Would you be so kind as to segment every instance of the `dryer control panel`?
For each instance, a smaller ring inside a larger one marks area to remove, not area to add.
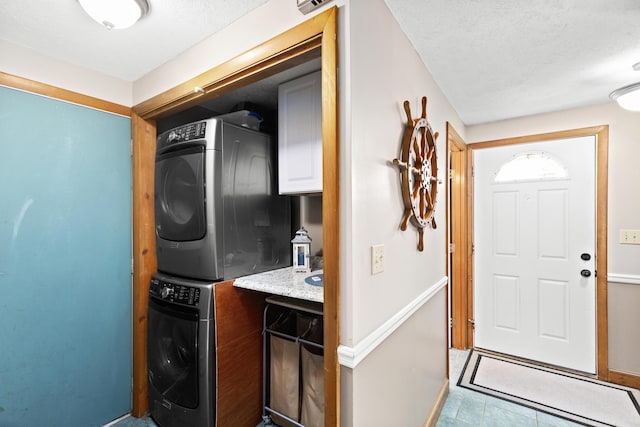
[[[172,283],[153,278],[150,284],[150,296],[169,302],[192,306],[197,306],[200,299],[200,289],[195,287]]]
[[[162,152],[177,144],[179,144],[191,141],[200,140],[205,138],[207,129],[207,121],[201,121],[178,127],[165,132],[158,136],[157,141],[157,151]]]
[[[201,139],[205,137],[206,133],[206,127],[207,121],[198,122],[176,128],[170,131],[167,137],[168,142],[171,143],[182,142],[197,139]]]

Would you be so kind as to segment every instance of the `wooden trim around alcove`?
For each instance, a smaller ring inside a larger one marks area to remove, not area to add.
[[[234,58],[168,90],[136,105],[133,110],[143,118],[159,119],[194,106],[270,76],[321,55],[316,51],[323,46],[323,33],[329,10]]]
[[[153,175],[156,131],[155,120],[176,113],[314,58],[321,57],[322,79],[323,191],[322,195],[323,211],[324,297],[324,318],[325,427],[339,426],[339,368],[337,354],[339,339],[339,213],[337,87],[337,7],[332,7],[266,42],[173,88],[135,106],[132,121],[133,153],[134,244],[133,323],[134,330],[133,357],[133,415],[140,417],[147,411],[146,344],[147,295],[150,276],[156,267],[153,216]]]
[[[107,101],[57,87],[25,78],[2,72],[0,72],[0,85],[19,90],[40,95],[59,100],[123,116],[130,117],[132,112],[131,108]]]
[[[472,332],[471,325],[468,321],[467,288],[467,263],[468,255],[467,250],[466,217],[467,213],[466,204],[466,184],[467,180],[466,167],[466,155],[467,145],[463,139],[448,121],[447,123],[447,151],[449,163],[449,173],[447,183],[449,185],[447,209],[448,227],[449,244],[453,245],[453,249],[447,248],[447,260],[452,259],[448,269],[450,276],[449,280],[451,293],[451,310],[450,317],[451,347],[459,349],[469,349],[468,337]]]
[[[154,208],[154,177],[156,134],[155,121],[142,119],[139,115],[132,113],[132,190],[133,224],[132,243],[133,267],[132,316],[133,375],[132,382],[132,415],[139,417],[143,416],[148,409],[147,390],[147,317],[149,285],[151,276],[157,269]]]

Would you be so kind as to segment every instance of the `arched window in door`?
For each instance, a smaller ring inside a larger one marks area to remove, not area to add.
[[[556,159],[549,154],[544,152],[523,152],[514,156],[507,162],[502,165],[496,173],[494,179],[494,183],[505,183],[531,181],[565,179],[568,177],[567,169]]]

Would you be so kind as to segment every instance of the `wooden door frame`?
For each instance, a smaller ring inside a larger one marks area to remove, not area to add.
[[[609,380],[608,360],[608,321],[607,290],[608,286],[607,257],[608,154],[608,145],[609,125],[582,128],[496,140],[485,141],[467,145],[467,173],[468,193],[467,200],[467,226],[470,251],[468,259],[468,291],[467,298],[469,302],[468,318],[473,320],[473,156],[474,150],[510,145],[587,136],[596,136],[596,293],[596,332],[597,374],[598,378],[605,381]]]
[[[148,292],[150,276],[156,269],[153,199],[153,179],[156,131],[156,120],[184,110],[317,57],[321,57],[322,87],[323,183],[322,204],[324,271],[324,354],[325,388],[325,426],[339,426],[339,370],[337,352],[339,337],[339,207],[337,107],[337,8],[335,6],[234,58],[133,107],[132,119],[133,159],[133,256],[134,260],[133,287],[133,372],[132,415],[140,417],[147,411],[146,336]]]
[[[447,271],[450,276],[451,308],[450,321],[451,347],[459,349],[466,349],[470,347],[469,338],[472,334],[471,327],[467,315],[468,311],[467,300],[468,291],[467,268],[468,255],[467,250],[466,191],[466,156],[467,144],[449,122],[447,122],[447,145],[448,177],[447,183],[449,187],[447,205],[447,233],[448,239],[447,250]]]

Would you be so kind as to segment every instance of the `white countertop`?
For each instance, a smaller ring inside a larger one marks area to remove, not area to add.
[[[279,295],[310,301],[323,303],[324,290],[323,286],[311,285],[305,282],[306,278],[314,275],[323,274],[323,270],[315,270],[310,273],[306,273],[294,272],[291,266],[279,269],[237,278],[234,282],[234,286],[272,294]]]

